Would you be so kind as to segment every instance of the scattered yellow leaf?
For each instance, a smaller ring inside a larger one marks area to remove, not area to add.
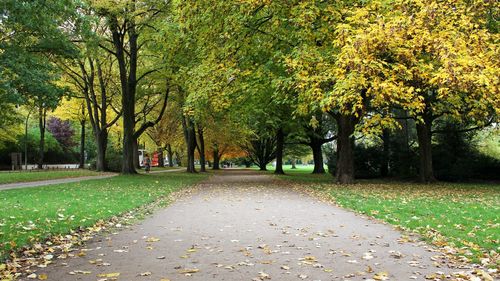
[[[183,274],[190,273],[195,273],[199,272],[199,269],[193,268],[194,269],[184,268],[186,269],[179,270],[179,273]]]
[[[105,273],[103,274],[98,274],[97,277],[110,278],[112,278],[120,276],[120,273]]]

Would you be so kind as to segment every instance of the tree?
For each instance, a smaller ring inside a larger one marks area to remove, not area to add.
[[[36,106],[38,110],[40,135],[38,167],[42,168],[44,155],[46,117],[47,111],[55,108],[65,91],[55,83],[58,77],[57,69],[52,64],[53,59],[57,57],[70,57],[76,54],[70,40],[71,35],[79,28],[78,21],[79,16],[76,12],[74,1],[65,0],[53,1],[50,5],[37,1],[20,1],[8,0],[3,2],[0,8],[0,14],[2,18],[0,25],[0,74],[7,79],[0,79],[0,96],[10,96],[6,99],[1,99],[0,104],[9,103],[25,104],[29,106]]]
[[[337,69],[333,68],[332,76],[335,83],[334,90],[336,94],[329,97],[329,104],[352,114],[349,120],[343,121],[348,125],[361,121],[360,117],[371,110],[369,118],[364,119],[365,128],[377,127],[379,132],[382,128],[396,125],[391,107],[407,111],[416,121],[420,158],[420,181],[425,182],[434,181],[431,145],[433,122],[439,118],[453,118],[457,120],[472,118],[480,125],[488,122],[498,111],[498,68],[499,62],[494,41],[498,36],[490,33],[482,27],[481,20],[476,19],[468,10],[479,12],[484,4],[478,3],[468,4],[464,1],[440,3],[430,0],[423,0],[410,3],[399,1],[394,3],[394,8],[387,8],[381,1],[376,1],[352,12],[352,16],[344,23],[337,26],[336,44],[340,49],[337,59]],[[339,142],[345,142],[339,126]],[[340,160],[342,151],[338,151]],[[383,14],[383,19],[376,15]]]
[[[300,144],[309,146],[312,152],[314,164],[313,174],[321,174],[325,173],[322,146],[327,143],[334,140],[338,137],[331,133],[335,131],[335,127],[331,125],[332,121],[330,116],[318,110],[315,114],[306,117],[302,117],[299,123],[296,124],[297,127],[302,127],[302,130],[297,130],[291,138],[291,144]]]
[[[100,47],[107,51],[116,58],[118,65],[122,102],[123,136],[123,153],[122,174],[136,174],[134,152],[137,133],[135,129],[136,122],[135,117],[136,94],[138,83],[147,76],[157,71],[157,69],[147,64],[143,64],[140,56],[142,53],[142,48],[145,47],[149,40],[142,40],[143,35],[152,29],[157,18],[166,11],[169,3],[164,1],[140,1],[130,0],[117,2],[109,0],[104,1],[93,1],[93,6],[97,12],[105,17],[111,38],[107,38],[100,43]]]
[[[180,116],[177,111],[178,103],[177,105],[174,99],[170,104],[169,109],[165,113],[160,121],[153,127],[148,129],[147,133],[157,146],[162,148],[162,149],[166,150],[169,163],[168,162],[169,167],[173,167],[174,163],[174,149],[178,140],[182,138],[181,125],[181,121]]]
[[[122,114],[121,110],[117,109],[116,100],[119,93],[113,89],[116,87],[115,72],[113,71],[114,61],[110,55],[106,55],[92,47],[92,42],[82,44],[89,44],[80,46],[81,56],[73,60],[65,61],[59,61],[58,65],[64,70],[66,83],[73,88],[73,99],[83,99],[92,129],[97,148],[96,171],[106,171],[106,153],[108,142],[109,129],[118,121]]]
[[[58,142],[65,151],[68,151],[71,147],[75,146],[74,137],[75,133],[73,128],[71,126],[69,120],[62,120],[56,117],[49,117],[47,124],[47,129]]]
[[[267,171],[267,166],[272,160],[276,158],[276,139],[273,137],[268,136],[268,137],[259,136],[252,140],[249,141],[249,145],[245,147],[249,158],[258,166],[261,171]]]
[[[142,87],[141,91],[138,91],[138,98],[142,101],[138,104],[141,105],[140,110],[136,112],[135,123],[141,125],[134,132],[133,136],[134,138],[134,156],[136,168],[139,168],[138,140],[147,129],[153,127],[161,121],[166,110],[169,98],[170,88],[167,81],[164,89],[154,84],[149,84],[148,87]]]

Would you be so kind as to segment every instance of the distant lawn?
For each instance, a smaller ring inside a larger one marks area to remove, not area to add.
[[[321,183],[330,183],[334,180],[332,176],[328,172],[328,167],[324,166],[326,173],[324,174],[311,174],[314,169],[314,165],[307,165],[297,164],[296,169],[292,169],[290,165],[283,165],[283,169],[286,175],[280,175],[280,178],[287,180],[294,181],[304,182]],[[269,173],[273,173],[275,169],[272,165],[268,165],[267,168]],[[254,165],[251,169],[259,170],[259,168]]]
[[[22,182],[29,182],[47,180],[66,178],[70,178],[86,176],[97,176],[103,174],[101,173],[85,169],[73,169],[71,170],[64,170],[42,171],[26,171],[0,172],[0,184],[4,184]]]
[[[315,175],[307,174],[307,169],[294,171],[287,170],[285,175],[278,178],[299,183],[304,183],[311,188],[332,199],[341,206],[356,211],[421,234],[424,239],[438,246],[452,245],[456,248],[461,248],[459,255],[471,256],[475,262],[480,260],[484,254],[493,250],[498,253],[500,249],[500,184],[438,183],[428,185],[406,182],[375,180],[360,180],[357,184],[346,186],[333,184],[333,178],[330,174],[322,175]]]
[[[52,234],[61,234],[68,233],[73,229],[94,225],[98,220],[107,219],[151,202],[160,197],[165,196],[185,186],[193,184],[207,177],[207,174],[192,174],[172,172],[172,173],[129,176],[117,176],[112,178],[97,180],[90,180],[77,183],[62,184],[39,187],[0,191],[0,260],[4,259],[12,247],[16,248],[42,240]]]

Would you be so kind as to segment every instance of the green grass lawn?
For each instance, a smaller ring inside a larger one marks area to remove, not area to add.
[[[426,240],[438,246],[452,245],[456,248],[461,248],[461,255],[467,255],[470,251],[472,260],[477,261],[484,257],[484,253],[492,251],[500,252],[500,184],[449,183],[421,184],[407,182],[372,180],[361,180],[356,184],[348,186],[334,185],[332,175],[310,175],[310,168],[294,170],[286,169],[287,174],[279,178],[299,183],[306,183],[312,188],[329,197],[341,206],[376,218],[418,233]]]
[[[47,180],[66,178],[70,178],[86,176],[95,176],[103,174],[101,173],[85,169],[73,169],[71,170],[64,170],[42,171],[36,171],[4,172],[0,172],[0,184],[4,184],[22,182],[29,182]]]
[[[39,187],[0,191],[0,260],[6,256],[13,246],[17,248],[21,246],[42,240],[52,234],[61,234],[66,233],[81,226],[91,226],[101,219],[107,219],[138,207],[152,202],[160,197],[165,196],[185,186],[193,184],[207,177],[207,174],[192,174],[172,172],[172,173],[129,176],[118,176],[106,179],[84,181],[77,183],[62,184]]]

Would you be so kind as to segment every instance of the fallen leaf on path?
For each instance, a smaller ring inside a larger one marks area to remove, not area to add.
[[[121,273],[116,272],[114,273],[108,273],[98,274],[97,277],[110,278],[115,278],[121,275],[119,274]]]
[[[140,276],[150,276],[152,273],[148,271],[149,272],[146,272],[140,273]]]
[[[390,279],[388,277],[388,273],[386,272],[378,272],[380,273],[376,273],[373,277],[373,279],[378,280],[386,280]]]
[[[290,267],[288,266],[281,266],[281,269],[286,270],[290,270]]]
[[[258,279],[259,277],[261,281],[262,280],[271,279],[270,275],[264,272],[259,272],[259,274]]]
[[[200,271],[199,269],[193,268],[194,269],[184,268],[186,269],[179,270],[179,273],[183,274],[192,273],[196,273]]]

